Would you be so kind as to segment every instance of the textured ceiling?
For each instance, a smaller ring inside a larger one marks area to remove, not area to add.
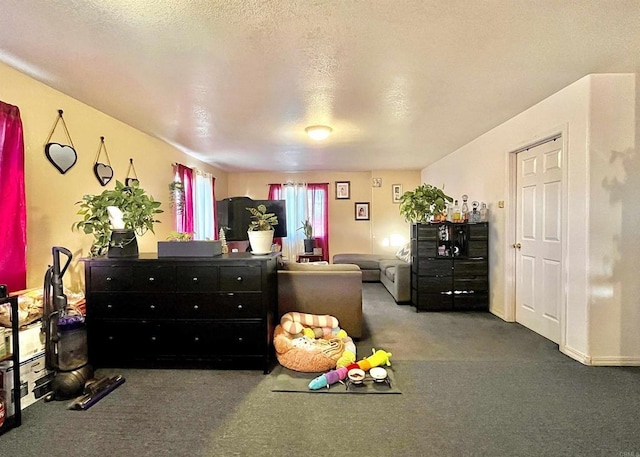
[[[2,0],[0,11],[0,60],[60,91],[224,170],[343,170],[420,169],[589,73],[640,72],[640,0],[367,0]],[[334,134],[321,144],[305,137],[304,128],[312,124],[331,124]]]

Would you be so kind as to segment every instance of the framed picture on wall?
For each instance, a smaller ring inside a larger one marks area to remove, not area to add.
[[[355,220],[368,220],[370,219],[369,212],[369,202],[356,202],[355,205]]]
[[[392,202],[395,203],[400,203],[401,201],[401,197],[403,193],[403,188],[402,184],[393,184],[392,187]]]
[[[350,199],[350,181],[336,181],[335,186],[335,198],[338,199]]]

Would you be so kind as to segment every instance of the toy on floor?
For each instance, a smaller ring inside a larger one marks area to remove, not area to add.
[[[321,372],[336,367],[339,362],[342,367],[356,360],[356,351],[355,344],[345,331],[339,328],[339,322],[335,317],[326,315],[322,316],[296,312],[290,312],[282,316],[280,325],[277,326],[274,332],[274,345],[278,362],[287,368],[297,371],[306,372]]]
[[[365,372],[369,371],[370,369],[384,364],[388,366],[391,366],[390,358],[393,354],[382,350],[378,350],[372,349],[373,355],[356,363],[353,363],[346,366],[341,366],[334,370],[332,370],[312,380],[309,384],[309,389],[313,390],[317,390],[325,387],[329,388],[329,386],[343,380],[347,377],[350,370],[355,369],[359,369]]]

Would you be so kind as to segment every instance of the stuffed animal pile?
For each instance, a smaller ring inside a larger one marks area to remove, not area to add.
[[[289,369],[302,372],[320,372],[329,370],[337,366],[338,362],[342,365],[348,365],[356,361],[356,348],[352,340],[344,330],[340,329],[338,320],[334,316],[324,315],[317,315],[295,312],[290,312],[282,316],[280,323],[274,331],[274,346],[279,363]]]

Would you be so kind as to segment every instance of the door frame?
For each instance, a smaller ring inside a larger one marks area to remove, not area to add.
[[[516,253],[512,244],[516,243],[517,209],[517,153],[535,146],[539,145],[559,136],[562,143],[562,188],[561,206],[562,224],[561,230],[562,242],[561,252],[563,293],[562,293],[559,313],[560,323],[560,336],[559,347],[562,352],[566,344],[567,328],[569,324],[567,317],[567,276],[568,226],[568,123],[537,135],[530,140],[521,143],[508,150],[507,154],[508,176],[508,202],[505,223],[504,257],[506,278],[505,283],[505,310],[504,319],[509,322],[516,322]]]

